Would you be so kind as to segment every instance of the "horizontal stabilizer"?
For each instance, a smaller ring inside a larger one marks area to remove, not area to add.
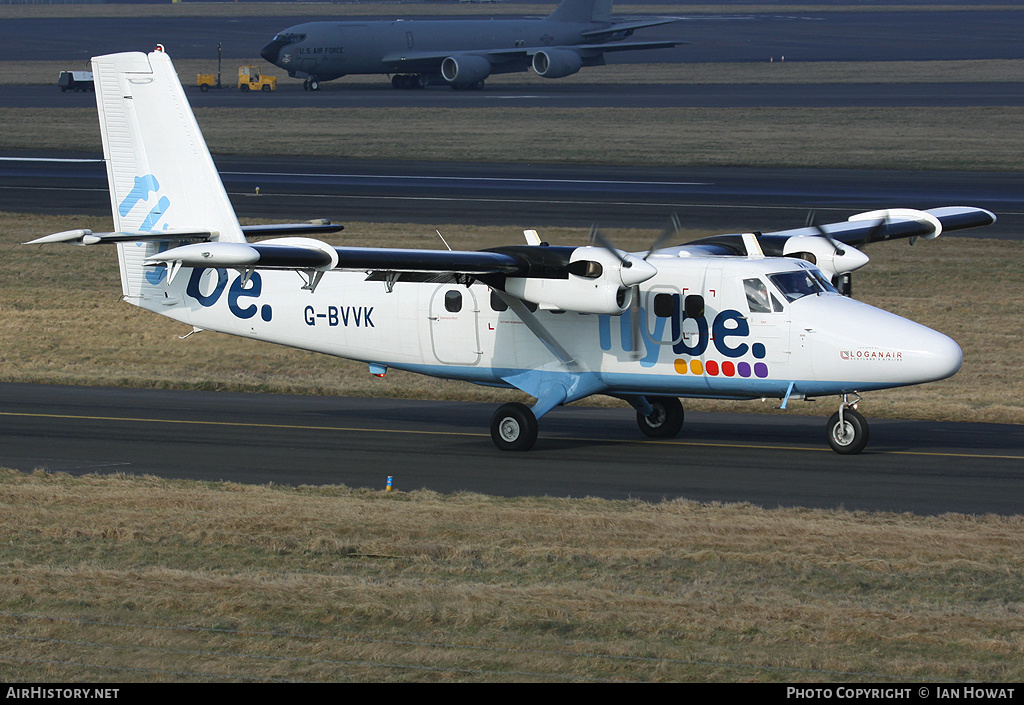
[[[44,236],[21,244],[31,245],[36,244],[69,243],[84,245],[109,244],[128,242],[179,242],[192,240],[197,241],[203,241],[211,239],[216,233],[209,230],[175,230],[95,233],[87,229],[77,229]]]

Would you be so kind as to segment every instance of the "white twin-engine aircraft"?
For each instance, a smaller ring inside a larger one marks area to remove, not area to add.
[[[492,440],[501,450],[528,450],[538,437],[538,419],[557,406],[600,393],[620,398],[634,406],[640,431],[653,438],[669,438],[679,433],[685,416],[678,397],[734,399],[778,398],[783,409],[792,398],[839,396],[838,410],[826,424],[827,441],[838,454],[858,453],[868,441],[868,425],[855,408],[860,392],[929,382],[954,375],[963,361],[958,343],[934,330],[849,298],[849,274],[869,261],[854,245],[897,238],[935,238],[941,231],[989,225],[996,217],[980,208],[900,209],[859,214],[846,222],[771,233],[715,236],[680,246],[663,246],[664,236],[646,252],[622,253],[595,231],[591,247],[547,246],[534,231],[526,231],[527,244],[475,251],[337,247],[301,235],[341,229],[327,224],[240,227],[168,55],[160,48],[151,54],[123,53],[93,58],[92,63],[115,228],[111,234],[74,229],[28,242],[116,243],[124,300],[200,329],[219,331],[366,362],[370,372],[382,376],[389,367],[435,376],[522,390],[537,399],[532,407],[515,402],[499,406],[491,421]],[[250,242],[248,236],[283,236]]]

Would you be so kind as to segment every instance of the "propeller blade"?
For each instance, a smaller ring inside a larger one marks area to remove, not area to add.
[[[673,212],[670,217],[669,221],[655,240],[650,247],[647,253],[643,258],[646,261],[651,255],[655,251],[661,247],[670,240],[676,238],[681,228],[681,224],[677,213]]]
[[[628,260],[622,252],[618,250],[610,240],[597,228],[596,224],[592,224],[590,231],[590,239],[591,243],[602,247],[614,255],[620,262],[623,268],[628,268],[633,264]]]
[[[631,327],[631,358],[635,360],[639,359],[641,355],[641,346],[642,342],[640,330],[642,310],[640,304],[640,289],[639,285],[635,285],[632,289],[632,293],[629,311]]]
[[[841,257],[846,254],[842,244],[831,237],[823,226],[816,224],[815,213],[813,209],[809,211],[805,226],[815,228],[818,232],[820,236],[827,240],[834,247],[834,254]]]

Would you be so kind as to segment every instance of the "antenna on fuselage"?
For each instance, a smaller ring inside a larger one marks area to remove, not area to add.
[[[452,251],[452,249],[445,239],[441,234],[439,230],[435,229],[435,231],[438,235],[449,251]]]

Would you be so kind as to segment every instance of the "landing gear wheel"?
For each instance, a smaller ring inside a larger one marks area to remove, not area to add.
[[[315,79],[310,79],[309,84],[309,90],[314,91],[318,91],[320,87],[319,86],[319,82]]]
[[[651,416],[646,416],[637,411],[637,424],[643,434],[652,438],[673,438],[679,433],[684,422],[684,411],[681,403],[677,397],[648,397],[647,399],[653,408]]]
[[[491,437],[497,448],[504,451],[526,451],[533,447],[538,435],[538,422],[531,409],[523,404],[519,403],[507,403],[498,408],[492,418],[491,425]]]
[[[826,427],[828,443],[834,451],[840,454],[856,454],[861,452],[867,444],[869,439],[869,431],[867,422],[861,414],[852,408],[847,408],[842,413],[844,422],[840,423],[840,412],[833,414]]]

